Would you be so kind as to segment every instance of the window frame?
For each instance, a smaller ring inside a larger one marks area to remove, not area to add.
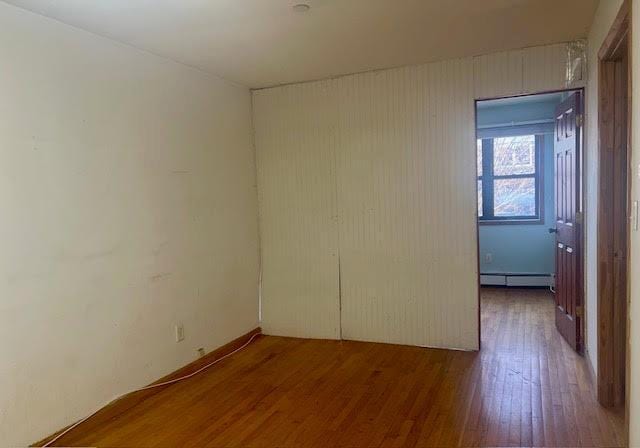
[[[499,137],[476,138],[476,152],[477,150],[477,140],[482,140],[482,176],[476,175],[476,183],[481,181],[482,189],[482,216],[478,216],[478,222],[482,225],[527,224],[544,224],[544,186],[543,179],[544,163],[543,156],[544,135],[531,133],[510,136],[534,135],[535,139],[535,172],[531,174],[493,175],[493,157],[494,139]],[[536,214],[529,216],[494,216],[494,180],[499,179],[517,179],[519,178],[533,178],[535,183],[535,198]],[[478,200],[478,191],[475,198]],[[510,137],[506,135],[500,137]]]

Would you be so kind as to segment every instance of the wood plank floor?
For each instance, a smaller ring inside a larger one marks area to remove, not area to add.
[[[553,323],[554,309],[550,293],[540,290],[487,289],[482,292],[482,351],[473,353],[368,343],[308,340],[274,337],[260,337],[246,349],[196,377],[168,387],[107,422],[96,426],[89,420],[57,442],[56,446],[141,447],[290,447],[563,446],[623,446],[622,414],[602,408],[595,401],[592,382],[584,359],[574,353],[558,334]]]

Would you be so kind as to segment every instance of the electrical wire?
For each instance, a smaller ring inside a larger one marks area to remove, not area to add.
[[[160,383],[153,384],[118,395],[107,403],[103,405],[84,418],[78,421],[50,440],[43,445],[42,448],[50,447],[54,443],[65,435],[73,430],[93,416],[106,406],[131,394],[168,385],[182,381],[190,378],[231,356],[247,347],[255,338],[261,335],[261,333],[254,333],[248,341],[238,348],[231,352],[217,359],[195,371],[187,375]]]

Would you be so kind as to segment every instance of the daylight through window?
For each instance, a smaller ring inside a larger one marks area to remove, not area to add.
[[[540,202],[541,136],[531,135],[478,139],[477,144],[478,184],[478,213],[480,221],[535,220],[540,219]]]

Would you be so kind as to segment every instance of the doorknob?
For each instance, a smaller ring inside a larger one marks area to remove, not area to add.
[[[548,232],[551,233],[557,233],[557,228],[548,228]]]

